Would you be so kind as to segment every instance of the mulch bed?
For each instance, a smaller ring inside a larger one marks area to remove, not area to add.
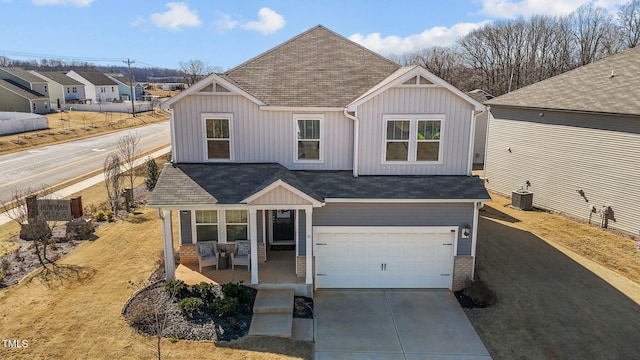
[[[293,318],[300,318],[313,319],[313,299],[308,297],[300,296],[294,296],[294,307]]]
[[[464,290],[460,290],[455,292],[454,293],[455,296],[462,308],[472,309],[475,308],[484,308],[488,306],[488,305],[474,301],[470,296],[466,295]]]

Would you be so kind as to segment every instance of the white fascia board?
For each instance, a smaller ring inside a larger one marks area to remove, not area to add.
[[[332,202],[337,203],[470,203],[490,201],[489,199],[390,199],[358,198],[325,198],[326,203]]]
[[[170,107],[173,104],[185,97],[194,94],[198,92],[215,81],[228,89],[233,92],[243,96],[260,106],[264,106],[265,104],[245,91],[214,73],[208,76],[192,86],[173,97],[161,103],[161,108],[166,109]]]
[[[485,106],[468,95],[432,73],[420,66],[414,66],[411,70],[401,75],[364,97],[358,99],[347,106],[347,110],[353,112],[357,107],[390,88],[399,86],[412,77],[419,75],[430,81],[438,87],[442,87],[452,92],[465,100],[474,106],[474,110],[485,110]],[[425,87],[435,87],[432,85],[425,85]]]
[[[279,106],[275,106],[261,105],[259,108],[264,111],[280,111],[303,112],[343,112],[344,108],[340,107],[295,107]]]

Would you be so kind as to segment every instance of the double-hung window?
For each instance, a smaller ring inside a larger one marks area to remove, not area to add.
[[[385,130],[383,162],[388,163],[406,162],[413,163],[438,163],[442,161],[442,150],[441,137],[444,119],[444,115],[438,114],[432,115],[389,115],[384,117]]]
[[[215,210],[195,210],[196,226],[196,237],[197,241],[218,241],[218,212]]]
[[[248,240],[248,223],[247,210],[225,210],[226,234],[226,238],[227,242],[230,242],[238,240]]]
[[[205,159],[211,161],[219,161],[232,160],[231,133],[231,115],[215,114],[204,114],[203,119],[204,123],[206,140],[205,149]]]
[[[294,115],[295,126],[296,130],[295,142],[296,154],[294,158],[295,162],[319,162],[323,161],[322,126],[323,115],[308,115]]]

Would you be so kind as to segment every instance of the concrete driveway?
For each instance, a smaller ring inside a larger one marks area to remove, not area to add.
[[[436,359],[440,360],[455,359],[492,359],[452,293],[448,291],[438,290],[321,290],[314,293],[315,358],[319,360],[332,359],[342,360],[353,359],[401,360]]]

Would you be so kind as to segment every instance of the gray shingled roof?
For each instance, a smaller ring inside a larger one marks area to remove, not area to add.
[[[354,178],[351,171],[291,171],[278,164],[267,163],[259,164],[169,164],[165,165],[157,184],[148,202],[149,206],[159,207],[164,206],[178,206],[212,204],[236,204],[276,181],[281,180],[319,201],[329,198],[381,199],[482,200],[490,200],[489,195],[478,177],[460,176],[422,176],[418,175],[374,176],[361,176]]]
[[[2,69],[5,71],[10,73],[28,82],[33,83],[46,83],[46,80],[43,79],[33,74],[28,71],[21,68],[13,68],[3,67]]]
[[[107,86],[105,85],[114,86],[118,85],[117,83],[102,73],[97,71],[77,71],[73,70],[78,74],[85,79],[91,83],[91,84],[101,86],[99,85]]]
[[[383,80],[401,66],[319,25],[272,49],[226,72],[222,76],[258,99],[271,106],[294,106],[343,107]]]
[[[0,80],[0,86],[26,99],[33,100],[44,100],[49,99],[41,94],[37,92],[24,87],[14,82],[6,80]]]
[[[496,105],[553,109],[620,114],[640,115],[640,46],[603,59],[495,98],[485,103],[492,106]]]
[[[63,72],[49,71],[37,71],[37,73],[57,83],[62,85],[79,86],[83,86],[84,84],[78,81],[67,76]]]

